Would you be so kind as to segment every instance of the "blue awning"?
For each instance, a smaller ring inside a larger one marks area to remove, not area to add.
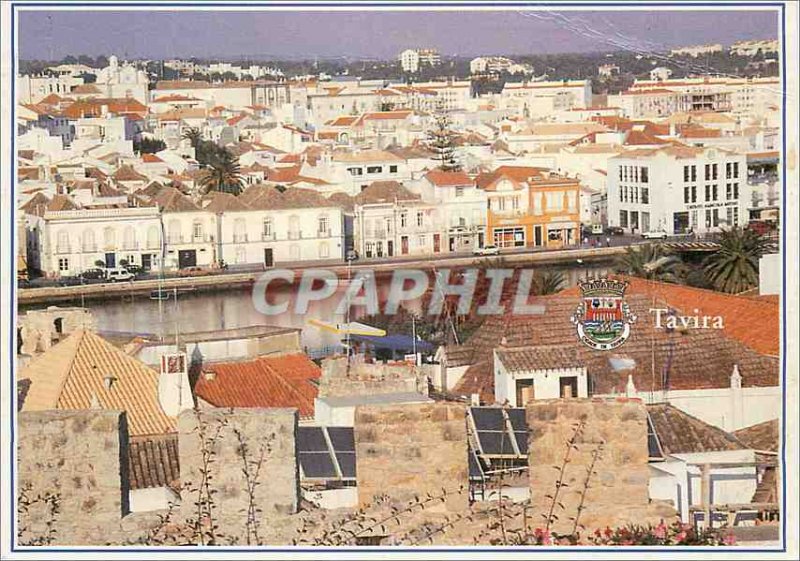
[[[434,345],[423,340],[417,339],[415,343],[411,336],[399,334],[394,334],[381,337],[358,335],[351,335],[350,340],[368,344],[377,349],[387,349],[397,351],[413,352],[414,348],[416,347],[417,352],[429,352],[434,349]]]

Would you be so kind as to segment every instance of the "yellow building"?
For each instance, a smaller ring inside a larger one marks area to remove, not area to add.
[[[476,178],[477,186],[487,192],[487,244],[494,244],[501,248],[526,247],[538,247],[557,248],[580,243],[580,227],[579,206],[580,184],[577,179],[560,176],[542,168],[502,166],[492,172],[481,174]]]

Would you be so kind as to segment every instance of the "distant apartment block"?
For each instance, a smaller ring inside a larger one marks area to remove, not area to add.
[[[754,56],[760,51],[764,55],[770,53],[778,53],[780,48],[778,40],[753,40],[749,41],[740,41],[733,44],[730,48],[730,53],[734,55],[743,56]]]
[[[408,49],[400,53],[399,57],[403,71],[411,73],[415,73],[419,71],[420,67],[425,66],[437,66],[441,61],[438,50],[430,48],[424,49]]]
[[[708,44],[704,45],[699,45],[676,48],[670,50],[670,56],[687,56],[696,57],[711,54],[723,52],[723,46],[720,44]]]

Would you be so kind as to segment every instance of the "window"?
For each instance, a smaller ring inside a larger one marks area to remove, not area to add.
[[[327,216],[320,216],[318,219],[318,234],[321,236],[327,236],[329,233],[329,222]]]
[[[289,216],[289,239],[298,239],[301,237],[300,222],[299,217],[295,215]]]
[[[733,199],[738,200],[739,196],[739,186],[738,181],[737,183],[733,183]]]
[[[362,176],[363,174],[363,169],[360,167],[351,167],[353,168],[348,168],[347,171],[353,176]]]
[[[456,187],[455,190],[455,197],[463,197],[464,193],[464,187]]]
[[[689,182],[690,180],[690,166],[686,165],[685,165],[683,169],[684,173],[684,182]]]
[[[692,186],[691,189],[691,201],[692,203],[696,203],[697,201],[697,186]]]
[[[160,247],[160,232],[158,227],[153,225],[148,228],[147,235],[147,249],[153,249]]]
[[[712,215],[713,217],[713,226],[718,228],[719,224],[719,209],[715,208]]]
[[[620,226],[624,228],[628,228],[628,212],[624,210],[620,210]]]
[[[642,183],[648,183],[649,181],[649,168],[647,167],[642,167],[641,170],[640,179]]]
[[[390,165],[389,168],[389,173],[391,173],[393,174],[398,172],[398,166],[396,165]]]
[[[369,258],[373,257],[374,251],[374,242],[367,242],[365,245],[365,253],[367,258]]]
[[[197,242],[203,240],[204,236],[204,231],[203,224],[199,221],[194,221],[192,229],[193,241]]]
[[[273,239],[273,227],[271,218],[265,218],[262,225],[262,235],[263,239]]]
[[[82,248],[84,252],[92,252],[96,251],[96,247],[94,235],[94,230],[88,229],[84,231],[82,237]]]
[[[69,269],[69,259],[67,258],[59,258],[58,261],[59,272],[67,272]]]
[[[711,177],[711,165],[709,164],[705,164],[705,169],[704,178],[706,181],[710,179]]]
[[[400,222],[401,228],[403,228],[407,227],[408,218],[407,213],[404,212],[400,214]]]
[[[726,179],[731,179],[732,175],[732,165],[729,161],[727,164],[726,162]]]
[[[329,257],[329,244],[326,242],[322,242],[319,246],[319,256],[322,260]]]
[[[691,168],[691,181],[693,182],[697,180],[697,169],[696,165],[692,165]]]
[[[739,164],[738,162],[734,162],[733,165],[733,178],[739,178]]]
[[[691,190],[689,186],[685,187],[684,188],[684,203],[686,204],[690,202],[690,194]]]
[[[104,234],[104,248],[107,250],[111,250],[116,249],[116,242],[115,233],[114,229],[110,227],[106,227],[103,232]]]
[[[738,215],[739,211],[738,207],[733,207],[733,226],[738,226],[739,224],[739,219]]]
[[[423,224],[424,217],[422,212],[417,212],[417,226],[422,228]]]
[[[649,189],[647,188],[642,188],[641,191],[641,203],[644,204],[649,204]]]
[[[717,201],[718,199],[718,186],[717,184],[713,184],[712,187],[712,199],[713,201]]]
[[[623,170],[624,166],[620,166],[619,169],[619,180],[622,181],[623,181]]]
[[[705,201],[710,201],[711,199],[711,186],[707,184],[706,186],[705,184]]]
[[[712,164],[712,179],[715,180],[718,178],[718,164],[714,163],[716,164]]]
[[[708,209],[705,212],[705,226],[707,229],[710,228],[712,223],[711,218],[711,211],[712,210]]]
[[[367,168],[367,172],[368,174],[372,174],[381,173],[382,171],[382,166],[368,166]]]
[[[726,200],[731,200],[733,192],[732,191],[732,187],[731,183],[727,183],[726,186]]]

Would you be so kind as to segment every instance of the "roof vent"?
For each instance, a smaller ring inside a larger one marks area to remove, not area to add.
[[[110,390],[113,384],[117,379],[116,377],[111,374],[107,374],[103,379],[106,390]]]
[[[216,376],[216,373],[213,371],[205,371],[204,374],[204,376],[206,380],[215,380]]]

